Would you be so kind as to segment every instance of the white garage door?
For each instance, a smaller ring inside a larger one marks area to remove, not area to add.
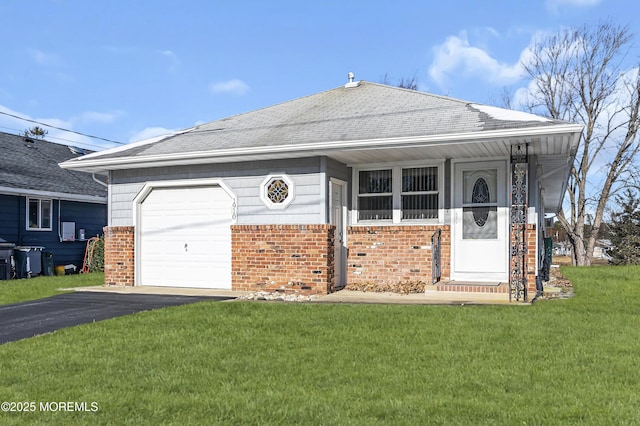
[[[233,201],[230,196],[219,186],[208,186],[204,187],[154,187],[140,205],[138,230],[139,234],[138,277],[139,285],[231,289],[231,230]]]

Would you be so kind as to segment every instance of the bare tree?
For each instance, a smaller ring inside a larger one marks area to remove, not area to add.
[[[626,26],[618,26],[608,22],[602,22],[595,26],[587,26],[563,31],[539,41],[533,47],[531,55],[523,65],[534,86],[526,107],[530,110],[544,114],[552,118],[581,123],[585,126],[570,174],[567,190],[568,211],[561,211],[557,216],[565,231],[573,249],[573,263],[577,265],[590,265],[596,240],[602,224],[606,205],[613,194],[625,185],[634,165],[634,159],[640,147],[638,140],[638,127],[640,123],[640,63],[627,64],[627,56],[634,36]]]
[[[395,86],[411,90],[418,90],[418,86],[417,71],[411,76],[407,77],[403,77],[399,80]],[[387,85],[393,85],[389,76],[386,72],[383,78],[382,77],[381,83]]]

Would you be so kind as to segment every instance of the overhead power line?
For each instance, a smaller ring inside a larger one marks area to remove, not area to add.
[[[1,114],[25,121],[40,125],[59,130],[87,137],[104,141],[121,145],[126,145],[126,143],[121,142],[112,140],[105,138],[91,135],[55,126],[37,121],[29,119],[12,114],[5,112],[0,111],[0,115]]]
[[[50,142],[61,143],[66,145],[70,145],[82,147],[87,147],[87,149],[98,150],[105,149],[105,146],[94,143],[74,140],[68,139],[52,136],[47,135],[46,140]],[[9,131],[14,134],[18,134],[21,130],[13,127],[1,126],[0,124],[0,129],[4,129]]]

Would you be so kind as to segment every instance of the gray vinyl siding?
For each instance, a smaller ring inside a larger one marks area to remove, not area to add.
[[[325,161],[322,162],[322,167],[325,172],[324,181],[323,185],[325,189],[323,200],[325,208],[325,219],[328,223],[330,203],[328,197],[330,196],[329,183],[331,178],[338,179],[347,182],[347,210],[351,212],[351,190],[352,170],[342,163],[330,158],[324,157]]]
[[[327,157],[326,162],[326,170],[328,177],[336,178],[347,182],[351,182],[351,169],[342,163]]]
[[[300,159],[221,164],[210,164],[112,171],[110,177],[110,195],[111,205],[109,222],[110,226],[133,226],[133,200],[147,181],[154,181],[199,179],[216,178],[224,182],[235,194],[237,202],[237,224],[311,224],[324,223],[324,205],[321,188],[322,177],[320,157]],[[295,184],[295,199],[285,210],[274,210],[267,208],[260,197],[260,186],[268,175],[286,174]]]

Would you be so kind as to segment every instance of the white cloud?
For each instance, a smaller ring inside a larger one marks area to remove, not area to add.
[[[36,63],[40,65],[60,65],[62,61],[60,57],[55,54],[49,53],[36,49],[28,49],[28,53],[32,60]]]
[[[228,80],[228,81],[213,83],[210,86],[211,92],[215,94],[222,93],[228,93],[236,95],[243,95],[249,91],[250,87],[245,83],[241,80],[237,79]]]
[[[106,124],[113,123],[116,119],[124,114],[124,112],[118,109],[117,111],[105,113],[105,112],[88,111],[83,113],[74,119],[74,121],[80,121],[84,123],[101,123]]]
[[[174,73],[176,72],[181,63],[180,59],[177,56],[173,51],[169,50],[163,50],[158,52],[160,53],[160,54],[168,59],[170,63],[169,68],[169,72]]]
[[[528,53],[528,49],[522,52],[516,64],[508,64],[500,62],[483,49],[470,44],[467,37],[467,33],[463,31],[457,36],[448,36],[444,43],[434,48],[434,60],[429,69],[429,74],[434,81],[443,88],[447,86],[450,76],[454,75],[459,76],[473,77],[498,86],[508,85],[522,79],[522,68],[519,61]]]
[[[129,142],[135,142],[152,138],[158,136],[166,135],[171,134],[176,132],[176,130],[169,129],[161,127],[148,127],[136,133],[129,138]]]
[[[98,150],[113,144],[98,140],[73,132],[74,123],[80,122],[89,118],[95,122],[99,118],[103,120],[108,116],[91,112],[82,114],[78,116],[68,120],[57,118],[43,118],[33,117],[27,114],[12,110],[0,104],[0,131],[15,134],[21,134],[26,130],[35,126],[43,127],[48,132],[45,139],[52,142],[69,145],[76,145],[94,150]],[[68,131],[60,129],[68,129]]]

